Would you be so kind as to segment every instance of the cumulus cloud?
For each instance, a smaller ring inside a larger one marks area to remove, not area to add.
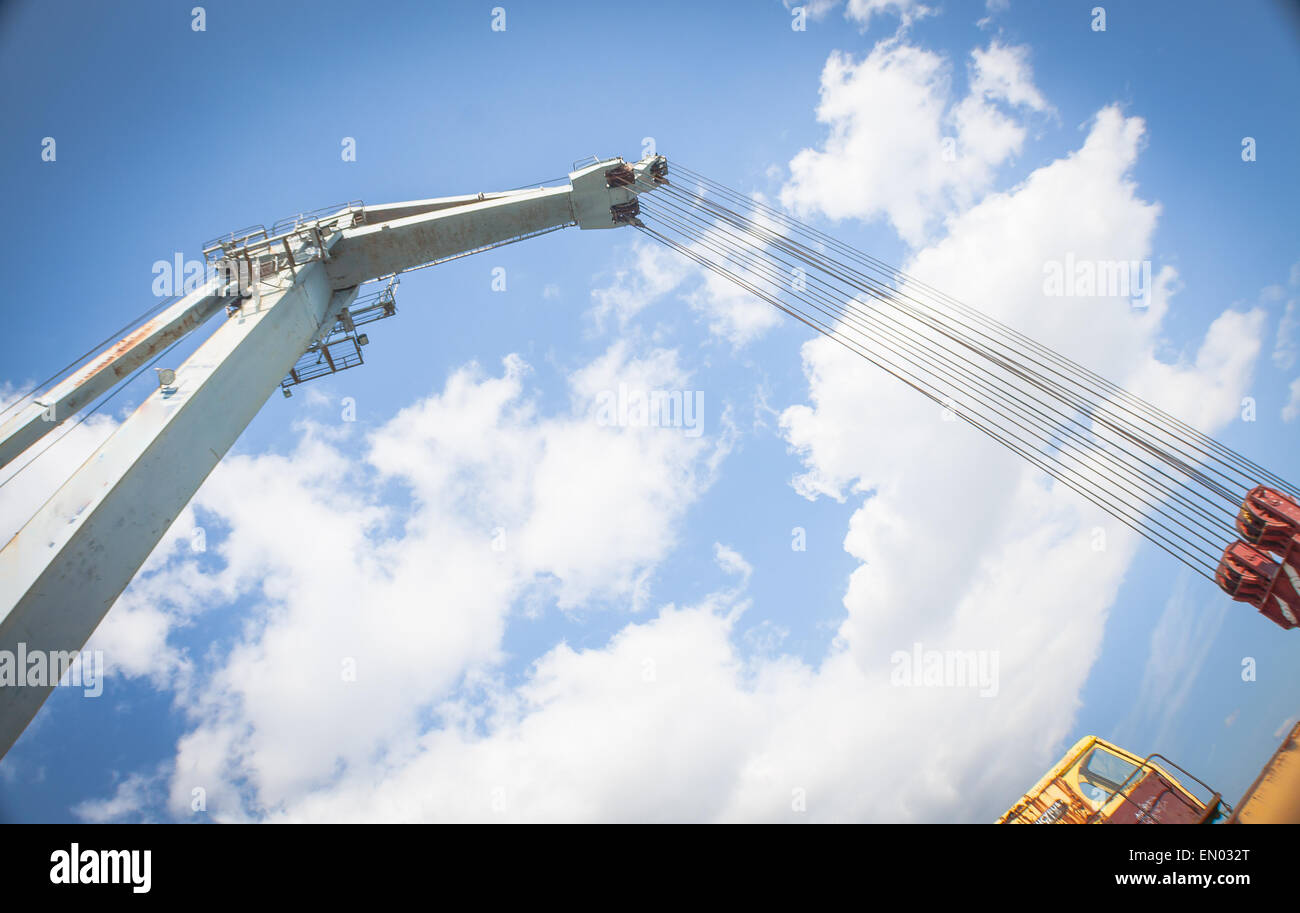
[[[780,314],[770,305],[715,273],[707,272],[697,288],[685,296],[689,304],[705,317],[711,335],[725,340],[738,350],[756,339],[781,322]]]
[[[895,39],[880,42],[862,61],[842,52],[832,53],[822,73],[817,119],[830,129],[821,148],[804,148],[790,163],[790,178],[779,195],[783,204],[801,215],[820,213],[832,219],[885,217],[907,242],[919,245],[939,217],[968,207],[991,183],[998,167],[1020,152],[1028,130],[1013,112],[1045,112],[1050,108],[1034,84],[1027,49],[994,42],[971,53],[967,94],[955,100],[948,61],[939,54]]]
[[[631,266],[617,271],[609,284],[593,289],[591,313],[598,327],[604,327],[610,314],[618,315],[620,327],[648,306],[671,295],[678,295],[705,323],[711,335],[738,350],[754,341],[780,322],[780,315],[773,307],[720,276],[695,264],[674,251],[656,244],[637,243],[633,248]]]
[[[615,318],[619,327],[623,327],[642,310],[678,287],[686,278],[690,271],[690,263],[663,246],[641,243],[634,247],[630,265],[616,271],[609,284],[593,289],[591,314],[599,329],[604,329],[611,317]]]
[[[863,669],[880,664],[883,650],[904,648],[913,640],[998,648],[1003,676],[998,715],[973,723],[952,716],[946,729],[955,744],[978,746],[992,732],[1004,747],[985,746],[990,754],[1048,759],[1053,741],[1060,739],[1098,649],[1107,611],[1138,544],[1122,526],[961,423],[942,422],[940,409],[825,339],[816,339],[803,347],[811,403],[786,409],[781,423],[806,466],[795,486],[808,497],[868,495],[853,517],[844,547],[863,563],[851,576],[840,638]],[[906,270],[940,289],[960,289],[964,299],[1212,431],[1232,417],[1259,355],[1264,322],[1260,312],[1221,314],[1187,362],[1164,363],[1154,356],[1176,276],[1164,269],[1146,310],[1136,313],[1125,299],[1043,296],[1043,264],[1072,251],[1100,260],[1128,261],[1149,259],[1158,207],[1139,198],[1129,173],[1137,158],[1144,124],[1109,107],[1099,113],[1079,151],[1037,170],[1012,191],[993,194],[949,222],[949,235],[916,255]]]
[[[465,676],[500,665],[506,617],[533,604],[634,609],[643,604],[646,577],[673,544],[682,513],[710,482],[731,441],[723,404],[709,404],[704,433],[643,422],[598,421],[592,399],[612,389],[682,391],[691,381],[672,350],[635,351],[620,343],[571,377],[572,408],[564,414],[541,416],[525,385],[530,367],[512,355],[493,376],[472,365],[452,373],[443,390],[405,408],[363,441],[310,423],[292,454],[235,455],[224,460],[195,498],[194,510],[227,532],[208,534],[211,565],[200,566],[186,547],[189,526],[183,523],[127,591],[91,645],[126,653],[117,671],[169,678],[192,725],[179,742],[170,780],[173,812],[187,815],[193,788],[205,789],[212,814],[241,819],[283,808],[355,769],[376,773],[375,764],[410,750],[428,714]],[[196,611],[232,607],[241,600],[253,609],[243,632],[213,655],[144,659],[146,650],[174,651],[168,637]],[[125,795],[82,809],[92,819],[124,807]],[[376,494],[397,489],[406,494],[396,500]],[[155,600],[163,605],[156,616],[144,611]]]
[[[518,688],[491,678],[473,695],[458,696],[437,707],[444,724],[423,734],[384,767],[382,778],[363,768],[350,769],[328,787],[309,791],[271,814],[272,821],[676,821],[919,820],[984,812],[986,790],[1013,795],[1023,786],[1013,765],[981,763],[980,758],[998,757],[1002,728],[979,735],[1006,710],[972,690],[891,685],[888,664],[865,667],[839,646],[816,669],[786,656],[747,662],[736,647],[735,627],[748,605],[743,585],[748,565],[734,550],[716,546],[718,563],[742,582],[737,588],[712,594],[694,606],[663,606],[653,619],[626,625],[603,647],[579,650],[562,643],[538,659]],[[907,751],[881,749],[904,738]],[[957,718],[966,721],[958,740],[952,732]]]
[[[1262,348],[1267,315],[1259,308],[1247,312],[1225,311],[1211,323],[1193,361],[1173,365],[1150,358],[1131,378],[1132,389],[1193,426],[1203,429],[1221,428],[1237,415]]]

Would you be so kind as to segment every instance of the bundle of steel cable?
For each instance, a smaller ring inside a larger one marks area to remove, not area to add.
[[[1295,498],[1296,488],[1207,435],[1060,354],[922,282],[807,225],[777,209],[673,162],[673,181],[642,186],[636,225],[644,233],[851,350],[1029,461],[1211,580],[1224,544],[1236,537],[1233,521],[1247,490],[1262,482]]]

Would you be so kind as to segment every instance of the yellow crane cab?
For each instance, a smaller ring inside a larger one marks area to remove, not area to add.
[[[998,819],[997,823],[1042,824],[1056,823],[1165,824],[1218,822],[1230,811],[1218,793],[1161,755],[1137,756],[1097,736],[1087,736],[1079,740],[1038,783]],[[1176,769],[1183,779],[1171,772]]]

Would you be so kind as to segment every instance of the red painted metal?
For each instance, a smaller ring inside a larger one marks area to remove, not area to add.
[[[1102,824],[1197,824],[1204,818],[1205,810],[1182,791],[1176,788],[1156,771],[1150,770],[1124,795],[1124,802],[1107,818],[1103,819]]]
[[[1254,605],[1263,615],[1285,629],[1300,627],[1300,536],[1293,536],[1280,555],[1282,561],[1276,561],[1263,549],[1247,542],[1235,541],[1227,547],[1215,575],[1217,584],[1233,599]]]
[[[1236,527],[1242,538],[1247,542],[1279,555],[1284,553],[1295,536],[1300,535],[1300,506],[1290,497],[1264,486],[1257,486],[1248,493],[1236,520]]]

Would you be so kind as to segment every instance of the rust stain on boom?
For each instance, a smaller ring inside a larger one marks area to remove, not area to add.
[[[121,379],[166,347],[197,328],[209,315],[209,309],[190,309],[182,318],[167,326],[168,321],[165,313],[147,322],[103,352],[85,367],[71,376],[70,384],[79,387],[108,369],[115,378]],[[74,412],[97,394],[88,391],[91,395],[73,394],[67,400],[68,412]]]

